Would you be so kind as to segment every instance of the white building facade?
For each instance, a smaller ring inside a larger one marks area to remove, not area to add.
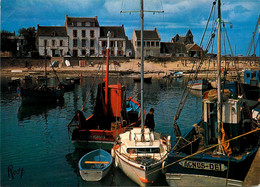
[[[41,26],[37,25],[36,44],[36,46],[38,50],[40,56],[49,56],[53,57],[58,56],[65,56],[69,50],[68,46],[69,42],[69,38],[67,34],[66,29],[65,27],[49,26]]]
[[[68,15],[66,15],[65,20],[65,25],[67,33],[69,37],[69,54],[74,57],[83,56],[98,56],[99,54],[99,48],[98,41],[100,34],[100,29],[97,17],[92,18],[80,17],[68,17]]]
[[[99,52],[99,56],[106,56],[107,40],[107,34],[110,30],[111,35],[110,42],[110,55],[113,56],[126,56],[126,37],[124,27],[124,25],[120,26],[104,26],[100,27],[100,32],[99,45],[100,47]]]
[[[160,41],[161,39],[158,32],[156,28],[153,30],[144,30],[144,56],[150,56],[159,57],[160,55]],[[134,30],[131,41],[132,43],[135,55],[135,58],[140,58],[141,56],[141,31],[139,30]]]

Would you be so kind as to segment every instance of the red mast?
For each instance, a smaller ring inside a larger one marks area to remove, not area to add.
[[[108,108],[108,90],[109,74],[109,54],[110,42],[110,38],[111,34],[110,31],[108,31],[107,36],[108,37],[107,40],[107,52],[106,67],[106,71],[105,86],[105,103]]]

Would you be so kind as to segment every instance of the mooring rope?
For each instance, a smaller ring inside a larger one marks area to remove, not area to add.
[[[147,174],[147,176],[151,175],[151,174],[163,169],[179,162],[186,159],[196,155],[200,153],[202,153],[211,149],[218,146],[234,140],[242,137],[252,133],[256,132],[260,130],[260,128],[257,128],[253,130],[248,132],[235,137],[231,139],[230,139],[218,144],[216,144],[207,148],[192,154],[180,159],[165,166],[163,167],[165,168],[160,168],[151,172]]]

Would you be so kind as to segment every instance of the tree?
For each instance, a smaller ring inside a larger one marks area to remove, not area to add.
[[[4,51],[2,52],[7,51],[12,52],[12,54],[15,54],[17,49],[16,42],[17,41],[13,38],[11,37],[15,36],[15,34],[8,31],[2,30],[1,32],[0,30],[1,36],[1,51]]]
[[[29,27],[27,28],[22,28],[18,31],[20,35],[20,36],[24,36],[24,37],[26,41],[26,43],[24,47],[24,51],[27,53],[33,51],[37,50],[36,49],[36,31],[35,27]]]

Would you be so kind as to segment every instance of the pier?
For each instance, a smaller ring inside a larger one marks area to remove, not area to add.
[[[252,163],[248,173],[243,183],[243,186],[258,186],[260,183],[260,150],[259,148]]]

